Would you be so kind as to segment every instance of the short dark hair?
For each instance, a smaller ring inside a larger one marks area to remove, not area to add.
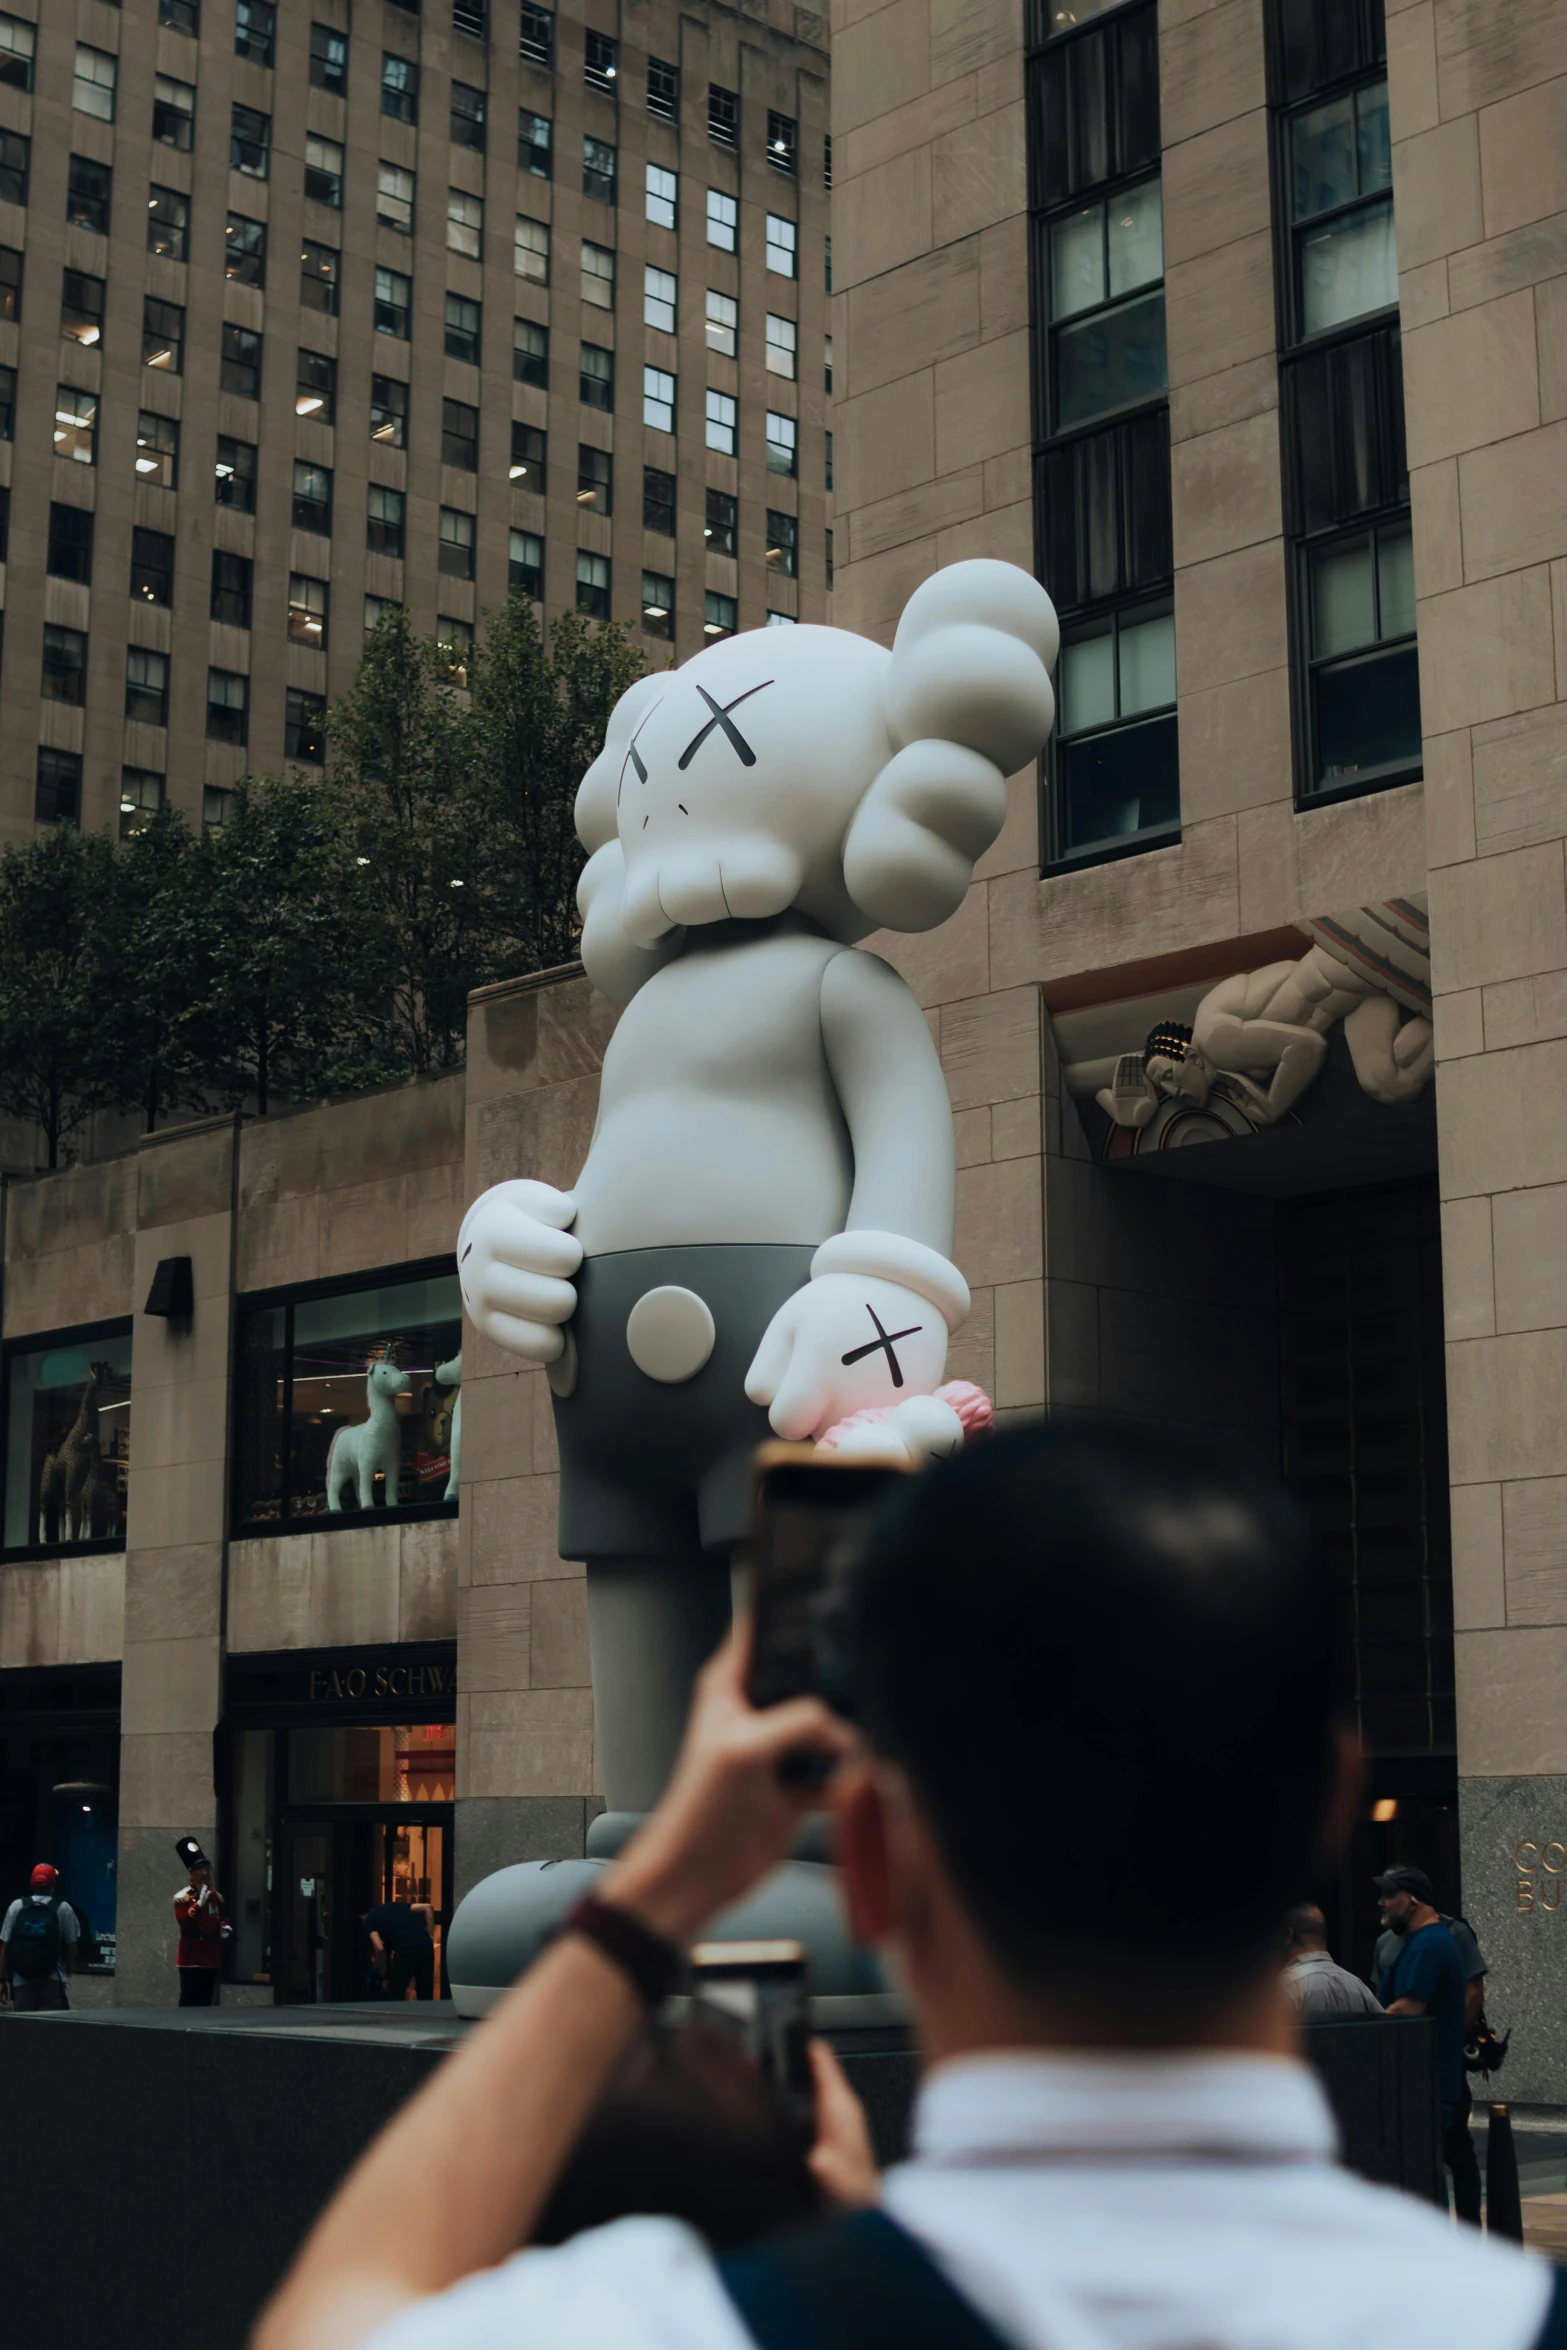
[[[1169,2010],[1209,2005],[1276,1955],[1281,1916],[1313,1874],[1333,1782],[1340,1667],[1331,1584],[1280,1493],[1187,1429],[1083,1418],[1021,1425],[936,1466],[879,1512],[852,1595],[847,1632],[856,1708],[874,1748],[906,1769],[960,1893],[995,1956],[1016,1980],[1101,2002],[1132,1992]]]

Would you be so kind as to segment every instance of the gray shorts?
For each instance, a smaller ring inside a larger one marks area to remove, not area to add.
[[[815,1244],[727,1244],[622,1252],[585,1260],[576,1277],[578,1302],[571,1324],[579,1363],[573,1393],[553,1400],[561,1466],[559,1553],[570,1560],[609,1557],[675,1558],[731,1549],[747,1534],[752,1455],[772,1433],[765,1410],[746,1399],[743,1382],[763,1333],[780,1304],[807,1280]],[[626,1344],[626,1323],[632,1308],[648,1291],[667,1284],[692,1290],[705,1300],[715,1320],[716,1340],[710,1360],[692,1379],[663,1384],[636,1368]]]

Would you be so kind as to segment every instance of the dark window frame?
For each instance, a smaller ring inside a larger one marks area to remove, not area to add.
[[[614,468],[612,452],[578,442],[577,493],[578,504],[586,510],[608,517],[613,515]],[[602,475],[597,469],[598,461],[602,461]]]
[[[129,590],[131,596],[156,607],[172,608],[176,552],[175,535],[138,525],[133,527]]]
[[[1048,873],[1070,871],[1176,845],[1181,837],[1180,818],[1068,846],[1065,836],[1066,813],[1060,770],[1078,747],[1156,728],[1170,741],[1177,722],[1174,700],[1108,718],[1070,733],[1058,727],[1050,746],[1053,789],[1047,811],[1051,827],[1044,841],[1043,869]],[[1126,627],[1173,615],[1173,592],[1169,589],[1139,598],[1123,598],[1074,615],[1062,628],[1062,646],[1110,633],[1114,645]],[[1119,690],[1119,655],[1113,652],[1117,694]],[[1058,692],[1062,683],[1058,665]]]
[[[519,23],[519,54],[521,59],[546,71],[552,70],[554,59],[555,12],[535,4],[535,0],[521,0]]]
[[[276,33],[276,8],[273,0],[236,0],[235,54],[261,66],[271,66],[275,61]]]
[[[46,576],[91,585],[95,531],[93,510],[53,499],[50,504],[46,549]]]
[[[291,515],[293,527],[331,538],[335,493],[335,468],[318,465],[313,461],[295,457],[291,479]],[[301,493],[299,477],[302,470],[308,474],[326,476],[326,495],[324,500]],[[323,512],[326,517],[324,524],[315,517]]]
[[[155,648],[132,644],[127,646],[124,693],[124,716],[127,722],[162,727],[167,727],[170,684],[170,656]],[[133,682],[131,671],[133,662],[161,664],[161,679],[155,684],[145,677]]]
[[[678,479],[676,475],[665,470],[643,465],[643,530],[673,538],[677,537]],[[660,486],[650,496],[650,483],[655,483]]]
[[[226,217],[225,250],[225,274],[227,281],[265,288],[267,245],[267,223],[230,211]],[[235,235],[236,228],[248,234]],[[237,258],[239,266],[230,266]]]
[[[510,480],[524,480],[529,488],[542,497],[544,493],[547,470],[548,436],[544,428],[513,419],[511,430]],[[530,471],[536,475],[536,479],[528,480]]]
[[[225,392],[259,402],[264,355],[264,337],[260,330],[243,327],[232,321],[224,320],[220,332],[220,388]]]
[[[371,439],[389,447],[406,448],[409,417],[409,385],[403,378],[373,373],[371,384]],[[377,418],[393,423],[396,429],[390,433],[377,430]],[[401,394],[401,401],[386,399],[385,394],[388,390]]]
[[[211,558],[209,618],[222,624],[247,629],[252,625],[254,585],[254,566],[251,558],[229,550],[213,548]]]
[[[111,165],[73,152],[69,157],[67,197],[67,222],[95,234],[110,234],[113,174]],[[26,186],[26,167],[24,163],[22,183]],[[10,200],[25,202],[25,196]]]
[[[453,80],[449,92],[449,136],[453,145],[484,154],[487,146],[487,91],[480,87]],[[459,92],[464,102],[459,105]]]
[[[480,366],[482,358],[482,302],[447,289],[445,297],[443,329],[445,355],[464,364]],[[454,305],[460,305],[463,312],[473,312],[471,327],[465,317],[454,315]]]
[[[84,755],[51,746],[39,745],[35,763],[34,823],[59,823],[80,824]],[[52,788],[56,796],[54,802],[46,812],[43,805],[44,771],[46,763],[54,769]],[[63,779],[70,783],[74,805],[62,810],[58,801],[59,783]],[[30,1551],[23,1549],[8,1553],[10,1557],[55,1555],[54,1549],[47,1546]],[[118,1549],[123,1544],[114,1542],[90,1547]],[[35,1339],[27,1342],[28,1348],[40,1342]]]
[[[248,748],[248,732],[250,713],[250,681],[247,673],[228,670],[210,661],[207,670],[205,739],[224,743],[233,748]],[[245,688],[239,704],[214,701],[212,697],[212,679],[216,677],[239,678]],[[214,731],[212,721],[213,710],[238,712],[238,732]]]
[[[547,391],[549,383],[550,351],[550,333],[548,325],[542,322],[518,317],[514,318],[513,353],[513,380]],[[523,351],[516,331],[523,327],[533,334],[542,337],[542,345],[538,350]]]
[[[342,255],[340,249],[307,237],[301,237],[300,308],[336,318],[340,313]]]
[[[479,445],[481,414],[478,406],[446,396],[442,401],[441,458],[443,464],[475,474],[479,471]]]
[[[5,1431],[4,1453],[9,1460],[10,1411],[13,1364],[18,1357],[47,1351],[90,1348],[95,1342],[130,1339],[135,1335],[132,1317],[118,1317],[24,1335],[6,1341],[0,1349],[0,1428]],[[0,1548],[0,1556],[8,1563],[120,1551],[125,1547],[123,1533],[79,1542],[30,1543]],[[47,750],[51,759],[75,761],[76,813],[46,818],[35,815],[35,821],[80,822],[81,754],[56,751],[40,745],[39,767]],[[6,1469],[0,1463],[0,1526],[4,1521],[9,1496],[4,1490]],[[132,1423],[134,1431],[134,1382],[132,1389]],[[35,781],[35,812],[37,805],[37,785]]]
[[[308,80],[311,85],[333,94],[346,97],[349,35],[338,28],[313,22],[310,33]]]
[[[257,481],[257,445],[232,436],[218,435],[214,483],[214,501],[233,511],[255,514],[256,509]],[[231,468],[227,474],[219,470],[225,462],[225,452],[229,453]],[[241,452],[248,452],[248,466],[244,461]]]
[[[231,104],[230,168],[261,182],[269,182],[272,145],[272,116],[234,100]]]
[[[586,88],[613,98],[617,94],[619,62],[619,42],[617,38],[588,28],[584,42],[584,81]]]

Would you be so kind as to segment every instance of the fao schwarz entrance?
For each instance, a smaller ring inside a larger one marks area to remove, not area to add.
[[[455,1682],[455,1647],[442,1643],[409,1650],[234,1658],[229,1663],[226,1717],[230,1824],[221,1882],[231,1891],[235,1980],[269,1989],[276,2004],[381,2002],[387,1991],[365,1917],[385,1904],[398,1904],[407,1916],[386,1922],[422,1947],[421,1925],[434,1945],[429,1974],[435,1997],[445,1997],[444,1943],[452,1908]]]

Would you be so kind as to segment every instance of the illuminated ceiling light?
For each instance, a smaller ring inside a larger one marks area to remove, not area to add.
[[[510,466],[509,475],[510,480],[516,480],[525,476],[527,470],[526,465],[521,463]]]
[[[1381,1798],[1372,1805],[1371,1818],[1374,1823],[1387,1824],[1395,1820],[1397,1815],[1397,1800],[1393,1798]]]
[[[658,604],[645,604],[644,609],[644,617],[658,618],[667,616],[668,608]]]
[[[135,463],[135,470],[139,473],[155,472],[158,468],[158,462],[155,458],[139,457]]]
[[[324,396],[301,394],[296,398],[296,414],[302,416],[314,414],[324,406]]]

